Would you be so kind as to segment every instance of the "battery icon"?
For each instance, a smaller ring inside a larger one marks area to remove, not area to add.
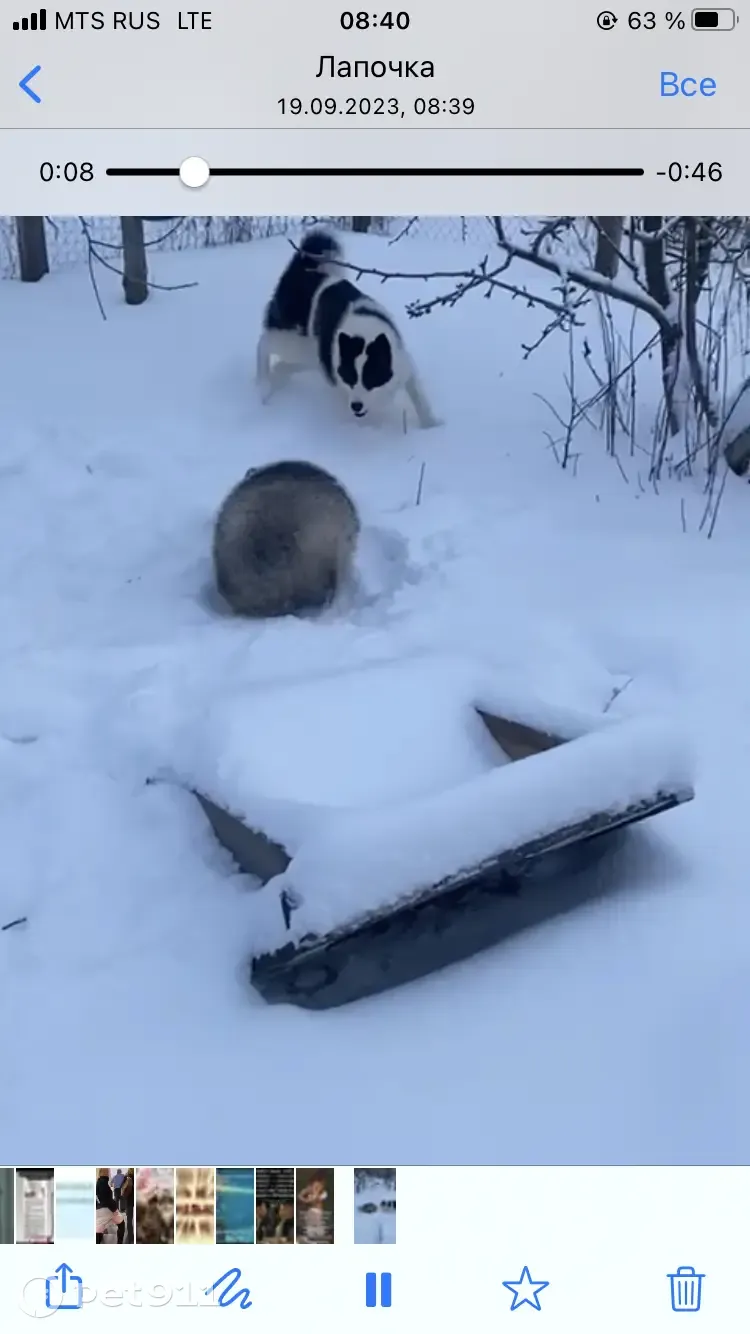
[[[734,29],[736,22],[736,15],[734,10],[729,8],[719,8],[717,9],[693,9],[692,14],[692,27],[696,30],[724,31]]]

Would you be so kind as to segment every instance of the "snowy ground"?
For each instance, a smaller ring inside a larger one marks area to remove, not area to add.
[[[731,478],[713,540],[696,531],[705,502],[697,482],[663,484],[658,495],[638,485],[634,460],[615,466],[594,431],[579,436],[577,476],[558,469],[543,433],[553,425],[537,393],[560,400],[567,347],[553,338],[525,363],[519,345],[539,333],[544,317],[516,302],[476,295],[407,326],[408,337],[446,427],[426,433],[355,428],[316,380],[301,381],[262,409],[250,376],[259,313],[289,246],[275,238],[211,251],[151,256],[156,282],[199,286],[155,293],[143,308],[125,309],[116,277],[98,271],[108,322],[101,320],[84,267],[50,276],[37,286],[3,283],[0,581],[0,921],[29,920],[0,934],[0,1135],[7,1161],[93,1162],[117,1153],[132,1162],[298,1161],[428,1163],[734,1163],[750,1155],[750,1082],[746,1058],[750,990],[750,918],[744,838],[750,746],[747,487]],[[170,737],[227,690],[425,648],[459,649],[525,668],[534,687],[559,706],[600,714],[617,684],[633,678],[612,707],[623,716],[651,709],[677,719],[698,756],[697,800],[641,831],[616,869],[621,895],[399,992],[325,1015],[267,1008],[247,986],[248,889],[212,839],[190,796],[145,782]],[[379,596],[337,618],[254,626],[216,617],[205,602],[212,513],[248,465],[286,456],[311,458],[338,473],[360,503],[366,520],[394,538],[374,575]],[[352,238],[350,249],[362,262],[401,270],[452,269],[482,257],[482,247],[407,238],[391,249],[379,238]],[[396,313],[426,287],[401,281],[380,292]],[[646,371],[641,393],[655,404],[657,370]]]
[[[397,1225],[395,1207],[395,1190],[384,1182],[376,1183],[355,1192],[354,1237],[355,1244],[395,1244]],[[389,1203],[394,1205],[393,1209],[388,1208]]]

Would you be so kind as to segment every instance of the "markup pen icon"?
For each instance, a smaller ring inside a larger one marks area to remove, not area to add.
[[[51,1311],[80,1309],[83,1305],[83,1285],[81,1277],[74,1274],[72,1268],[66,1263],[62,1263],[56,1270],[54,1275],[47,1278],[45,1284],[45,1307]]]
[[[671,1307],[674,1312],[697,1312],[701,1309],[702,1293],[702,1281],[705,1275],[696,1273],[695,1269],[690,1266],[684,1266],[677,1269],[676,1273],[666,1275],[670,1279],[671,1289]]]

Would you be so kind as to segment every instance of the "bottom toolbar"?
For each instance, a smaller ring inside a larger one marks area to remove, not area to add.
[[[603,1318],[608,1331],[625,1333],[644,1320],[655,1334],[671,1329],[675,1314],[700,1313],[706,1332],[736,1329],[743,1298],[737,1283],[750,1239],[750,1170],[744,1169],[397,1168],[399,1239],[376,1221],[393,1213],[390,1169],[359,1169],[359,1192],[353,1169],[333,1168],[336,1244],[320,1247],[294,1245],[275,1252],[260,1244],[217,1243],[179,1229],[175,1245],[137,1244],[131,1249],[96,1248],[74,1235],[43,1247],[22,1245],[0,1247],[0,1315],[6,1328],[19,1313],[38,1318],[63,1310],[79,1310],[88,1321],[114,1310],[155,1310],[162,1329],[176,1328],[188,1308],[228,1308],[249,1313],[270,1331],[279,1322],[344,1319],[354,1332],[383,1319],[394,1334],[426,1320],[435,1326],[492,1322],[495,1328],[520,1329],[524,1311],[537,1311],[550,1334],[600,1334]],[[187,1184],[202,1188],[205,1169],[182,1168],[183,1213]],[[296,1198],[311,1183],[299,1173],[323,1174],[321,1169],[297,1169]],[[72,1169],[57,1169],[58,1189],[70,1187]],[[272,1173],[278,1194],[281,1169],[256,1169],[256,1173]],[[391,1243],[387,1256],[366,1248]],[[362,1231],[357,1215],[369,1222],[369,1231]],[[255,1220],[262,1225],[262,1198]]]

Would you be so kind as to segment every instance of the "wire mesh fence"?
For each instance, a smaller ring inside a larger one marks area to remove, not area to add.
[[[296,233],[302,227],[318,222],[327,222],[344,231],[360,230],[393,237],[408,226],[411,220],[403,217],[373,217],[369,218],[293,216],[191,216],[146,219],[144,228],[147,247],[157,251],[178,251],[251,242],[263,238]],[[72,267],[87,262],[92,239],[100,250],[118,252],[122,245],[121,222],[118,216],[50,216],[43,220],[49,266],[52,271]],[[492,239],[491,220],[483,217],[433,216],[413,220],[421,236],[434,240],[479,242]],[[0,216],[0,278],[19,278],[21,272],[16,217]]]

